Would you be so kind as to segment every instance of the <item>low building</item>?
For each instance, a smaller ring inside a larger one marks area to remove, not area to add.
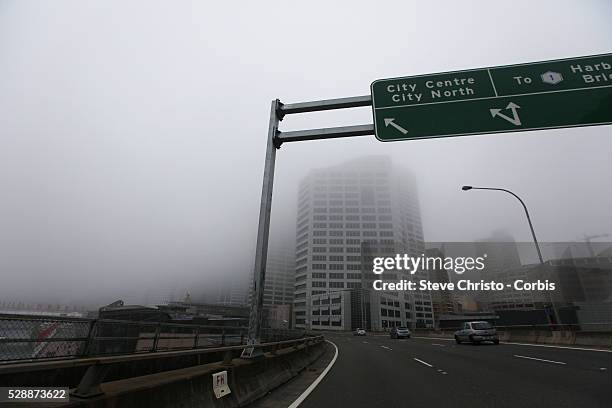
[[[310,327],[315,330],[319,329],[332,330],[351,330],[351,306],[350,297],[351,291],[347,290],[332,292],[312,296],[310,300]]]

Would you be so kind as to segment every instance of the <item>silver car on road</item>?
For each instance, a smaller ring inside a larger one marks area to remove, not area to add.
[[[499,339],[495,328],[489,323],[485,321],[473,321],[463,323],[462,328],[454,333],[454,337],[457,344],[464,342],[470,342],[475,344],[479,344],[485,341],[489,341],[499,345]]]

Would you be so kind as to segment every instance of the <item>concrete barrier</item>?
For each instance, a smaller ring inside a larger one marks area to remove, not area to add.
[[[274,354],[267,353],[263,358],[253,360],[233,359],[231,364],[213,363],[143,376],[104,383],[100,385],[105,395],[88,399],[71,398],[71,402],[60,406],[67,407],[108,408],[113,407],[216,407],[225,408],[242,407],[265,395],[273,389],[288,381],[320,357],[324,350],[324,343],[318,343],[313,345],[293,347],[279,350]],[[228,374],[228,383],[231,393],[219,399],[213,393],[212,374],[225,370]]]
[[[612,332],[586,332],[559,330],[558,331],[531,329],[518,329],[508,330],[498,329],[498,335],[501,342],[512,342],[557,345],[569,345],[591,347],[599,347],[612,348]],[[451,331],[415,330],[414,336],[454,338],[454,332]]]

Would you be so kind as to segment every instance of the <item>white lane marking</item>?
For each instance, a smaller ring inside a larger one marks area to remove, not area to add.
[[[388,350],[392,350],[392,349],[386,346],[381,345],[380,347]]]
[[[600,369],[601,371],[605,371],[608,369],[604,367],[601,367]]]
[[[566,365],[566,363],[557,361],[542,359],[533,357],[518,355],[514,355],[514,357],[527,359],[545,362],[550,363],[558,364],[562,365]]]
[[[417,358],[412,358],[416,361],[429,367],[433,367],[434,366],[424,361]]]
[[[588,351],[599,352],[612,353],[612,349],[594,349],[581,347],[563,346],[559,345],[539,344],[526,343],[510,342],[500,341],[501,344],[518,345],[522,346],[541,347],[562,349],[566,349],[582,351]],[[454,338],[428,337],[414,336],[412,337],[418,339],[439,340],[450,341],[455,341]]]
[[[287,408],[297,408],[310,394],[322,380],[332,367],[336,361],[339,353],[336,344],[328,340],[325,341],[334,346],[335,350],[335,354],[332,360],[324,370],[306,390]]]
[[[412,338],[419,339],[435,340],[454,341],[454,338],[435,337],[428,337],[416,336],[412,336]]]
[[[432,345],[437,346],[445,347],[446,346],[442,344],[432,343]]]
[[[363,344],[370,344],[366,341],[362,341]]]

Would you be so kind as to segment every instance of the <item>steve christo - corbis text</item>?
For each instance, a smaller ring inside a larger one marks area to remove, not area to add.
[[[382,279],[377,279],[372,282],[373,290],[386,291],[431,291],[448,290],[471,291],[501,291],[507,289],[522,291],[552,291],[556,290],[556,284],[547,280],[526,281],[522,279],[518,279],[511,283],[481,280],[475,281],[464,279],[453,282],[432,282],[426,279],[416,281],[404,279],[392,282],[386,282]],[[485,269],[486,253],[481,257],[428,257],[423,254],[419,257],[413,257],[405,254],[392,257],[374,257],[372,270],[374,274],[381,275],[386,271],[405,271],[413,275],[420,270],[426,271],[433,270],[453,270],[456,274],[460,275],[467,271],[475,270],[480,271]]]

